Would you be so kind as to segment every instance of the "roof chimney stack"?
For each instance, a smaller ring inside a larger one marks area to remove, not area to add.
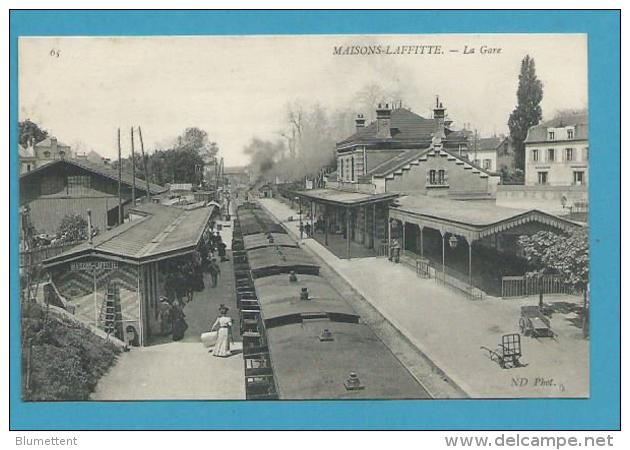
[[[366,119],[364,118],[363,114],[358,114],[355,120],[356,128],[357,133],[359,131],[365,127],[365,123]]]
[[[439,96],[436,96],[436,105],[433,111],[433,113],[435,124],[435,129],[432,141],[434,146],[441,146],[442,141],[445,137],[445,111],[446,111],[442,104],[439,100]]]
[[[378,103],[378,108],[376,109],[377,127],[377,137],[384,139],[391,138],[391,109],[387,103],[383,105]]]

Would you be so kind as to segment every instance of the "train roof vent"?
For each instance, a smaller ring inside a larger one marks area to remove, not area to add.
[[[346,390],[360,390],[365,389],[365,387],[360,380],[358,376],[355,372],[351,372],[348,377],[344,382],[344,387],[345,385]]]
[[[309,295],[308,288],[306,287],[302,287],[300,293],[300,300],[302,300],[306,301],[310,300]]]
[[[323,329],[322,332],[319,337],[319,341],[323,342],[327,342],[334,341],[334,338],[331,331],[328,329]]]

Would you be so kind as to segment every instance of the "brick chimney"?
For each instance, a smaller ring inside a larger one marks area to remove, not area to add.
[[[58,152],[58,142],[56,137],[52,137],[50,138],[51,150],[51,156],[56,159]]]
[[[391,138],[391,110],[388,104],[379,104],[376,110],[377,130],[377,137],[385,139]]]
[[[356,130],[358,132],[365,127],[365,123],[366,119],[364,118],[363,114],[358,114],[355,120]]]
[[[434,133],[432,141],[434,146],[437,145],[441,145],[442,141],[445,137],[445,109],[442,104],[439,100],[439,97],[436,97],[436,105],[433,111],[433,115],[435,123]]]

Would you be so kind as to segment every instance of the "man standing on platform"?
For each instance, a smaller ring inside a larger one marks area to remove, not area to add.
[[[211,276],[212,280],[212,286],[213,288],[217,287],[218,282],[218,278],[220,274],[220,268],[218,264],[217,265],[216,260],[217,259],[213,258],[210,260],[209,267],[209,272]]]

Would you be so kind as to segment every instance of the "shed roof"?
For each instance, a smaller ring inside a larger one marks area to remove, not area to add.
[[[192,210],[156,204],[146,204],[130,210],[142,216],[94,237],[92,245],[85,243],[44,261],[45,266],[51,266],[63,263],[86,255],[97,254],[103,256],[111,256],[138,262],[143,262],[157,260],[177,254],[189,252],[195,249],[201,238],[204,230],[213,213],[214,207],[202,207]]]
[[[54,168],[66,165],[74,166],[79,168],[118,182],[118,169],[104,164],[100,164],[84,159],[79,160],[75,159],[62,159],[52,161],[26,173],[20,175],[20,182],[27,182],[32,177],[38,174],[42,174]],[[131,186],[134,180],[130,172],[123,170],[121,181],[127,186]],[[150,182],[149,187],[151,194],[159,194],[168,190],[164,187]],[[146,181],[135,177],[135,185],[137,190],[142,191],[146,191]]]

